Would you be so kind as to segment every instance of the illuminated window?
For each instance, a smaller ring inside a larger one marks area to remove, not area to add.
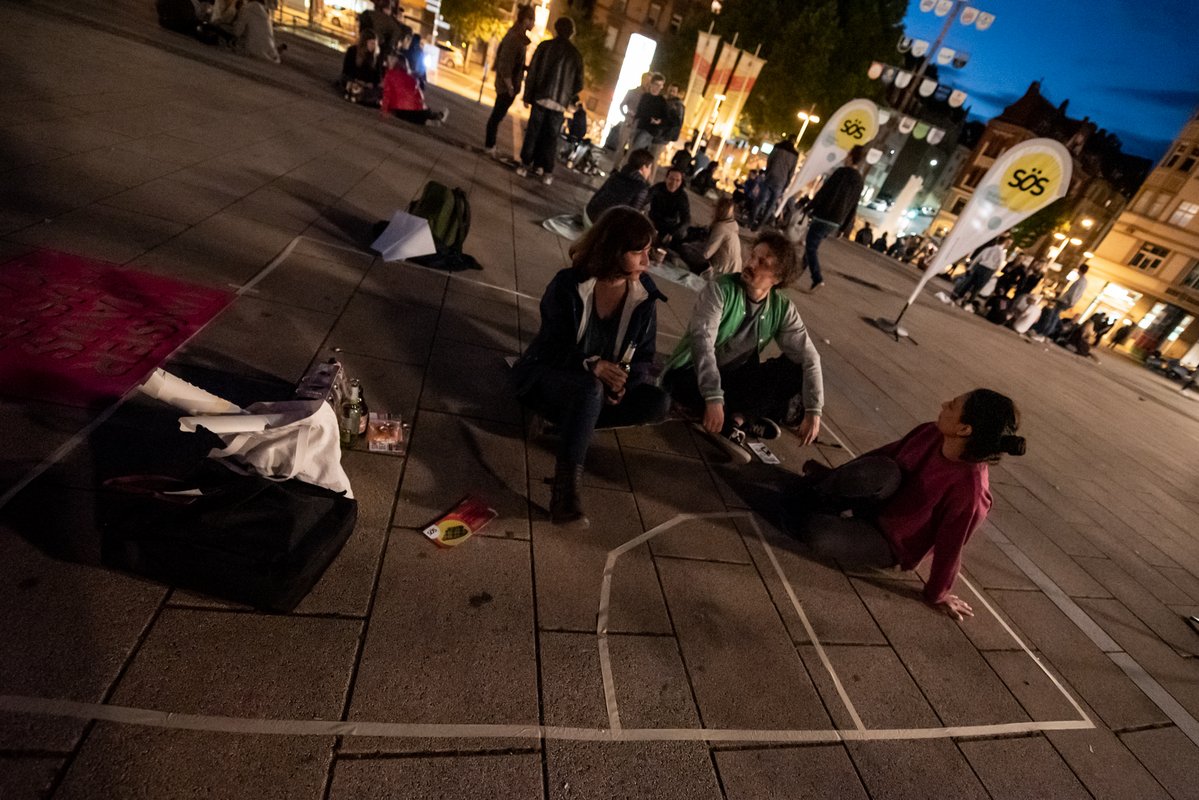
[[[652,27],[656,27],[660,18],[662,10],[662,7],[660,3],[650,3],[645,22]]]
[[[1165,209],[1170,199],[1169,195],[1165,193],[1158,193],[1155,197],[1153,201],[1150,205],[1146,215],[1153,218],[1158,218]]]
[[[1189,271],[1180,283],[1184,286],[1193,289],[1199,289],[1199,260],[1193,260]]]
[[[1157,193],[1147,190],[1139,194],[1131,210],[1136,213],[1144,214],[1147,210],[1153,199]]]
[[[614,26],[608,26],[606,33],[604,45],[606,49],[611,50],[615,48],[617,39],[619,35],[619,29]]]
[[[1174,211],[1169,220],[1169,224],[1181,227],[1187,227],[1199,211],[1199,204],[1187,202],[1180,202],[1179,206]]]
[[[1193,315],[1186,315],[1167,337],[1166,342],[1173,342],[1178,339],[1194,319]]]
[[[680,29],[683,19],[682,14],[673,14],[670,21],[669,29],[671,33],[677,33]]]
[[[1178,145],[1167,157],[1164,162],[1163,166],[1167,168],[1171,168],[1175,166],[1186,151],[1186,145]]]
[[[1190,152],[1182,161],[1178,166],[1178,170],[1188,174],[1199,158],[1199,146],[1195,146],[1191,148]]]
[[[1151,271],[1159,268],[1170,251],[1162,247],[1146,241],[1132,259],[1130,265],[1144,271]]]
[[[954,203],[950,212],[955,215],[959,215],[966,206],[967,200],[964,198],[959,197]]]

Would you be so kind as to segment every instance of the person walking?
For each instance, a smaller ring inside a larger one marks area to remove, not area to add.
[[[832,173],[810,203],[808,211],[810,221],[804,251],[805,265],[811,272],[811,291],[823,286],[824,282],[817,253],[824,239],[836,231],[847,231],[852,227],[856,214],[856,208],[864,186],[864,179],[859,169],[866,149],[859,145],[852,148],[846,156],[846,163]]]
[[[789,137],[777,142],[769,155],[752,213],[751,228],[756,231],[771,214],[778,199],[790,183],[798,161],[798,154]]]
[[[1006,235],[995,239],[978,253],[969,265],[965,274],[956,286],[951,297],[953,301],[964,307],[978,295],[1003,263],[1006,256],[1006,249],[1011,240]]]
[[[496,100],[486,124],[484,148],[488,155],[495,157],[498,128],[521,90],[525,70],[527,48],[530,43],[528,33],[535,25],[535,11],[532,5],[523,5],[518,8],[515,22],[502,39],[497,50],[494,64]]]
[[[1083,264],[1078,269],[1078,277],[1063,290],[1046,310],[1041,319],[1034,328],[1033,338],[1037,341],[1043,341],[1047,338],[1052,338],[1060,325],[1060,318],[1062,313],[1074,307],[1081,298],[1087,287],[1087,281],[1085,276],[1089,269],[1088,264]]]
[[[557,141],[562,125],[566,108],[574,104],[583,86],[583,64],[581,54],[571,42],[576,27],[569,17],[561,16],[554,23],[555,37],[538,45],[530,62],[524,93],[524,103],[532,109],[521,151],[521,164],[515,172],[523,178],[533,169],[541,176],[543,185],[552,184]]]

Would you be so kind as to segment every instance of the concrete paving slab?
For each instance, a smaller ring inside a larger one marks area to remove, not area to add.
[[[960,742],[959,747],[994,800],[1007,799],[1014,800],[1050,797],[1065,800],[1072,798],[1087,800],[1089,794],[1047,740],[1040,736],[1023,738]]]
[[[54,796],[68,800],[90,800],[97,797],[151,797],[162,800],[202,797],[229,799],[251,797],[275,800],[320,796],[327,779],[333,744],[333,737],[303,737],[217,733],[137,727],[100,722],[92,731]]]
[[[310,256],[296,255],[293,251],[283,263],[248,292],[247,296],[330,314],[340,314],[362,279],[365,270],[361,267],[357,269],[338,263]]]
[[[58,166],[70,168],[83,175],[128,187],[137,186],[181,169],[184,165],[178,162],[154,157],[143,153],[137,154],[115,147],[106,147],[66,157],[56,162]]]
[[[485,347],[513,355],[521,353],[518,328],[516,298],[511,296],[498,296],[493,292],[489,292],[490,296],[483,296],[464,281],[452,281],[446,294],[438,329],[439,338]]]
[[[42,248],[70,252],[113,263],[123,264],[164,242],[184,230],[183,225],[155,217],[147,216],[101,205],[95,205],[66,212],[47,222],[8,235],[15,241]]]
[[[1010,693],[998,679],[963,631],[973,620],[958,623],[932,610],[912,596],[910,588],[900,585],[854,579],[854,585],[906,667],[910,671],[942,721],[947,725],[971,725],[1023,721],[1025,715]]]
[[[163,598],[166,589],[99,569],[51,560],[8,529],[0,531],[0,583],[9,588],[0,600],[0,640],[5,641],[5,657],[0,660],[0,693],[59,698],[96,703],[105,696]],[[0,750],[66,751],[72,748],[85,723],[80,720],[4,714],[0,719]]]
[[[640,451],[626,460],[631,484],[637,499],[643,525],[648,529],[667,521],[685,509],[691,513],[723,512],[727,509],[720,500],[710,477],[704,472],[697,472],[694,459],[648,451]]]
[[[429,360],[438,313],[435,309],[364,294],[360,292],[353,296],[328,336],[328,345],[352,353],[412,364],[425,364]]]
[[[793,538],[782,533],[759,517],[758,521],[790,585],[797,596],[820,642],[824,644],[888,644],[886,639],[842,570],[837,567],[814,560],[809,551]],[[739,520],[735,522],[745,538],[746,545],[781,617],[784,621],[794,642],[808,643],[809,637],[797,615],[772,563],[747,520]]]
[[[1123,733],[1118,738],[1152,774],[1161,785],[1177,800],[1199,798],[1199,748],[1178,729],[1174,726],[1163,728]]]
[[[48,795],[49,790],[64,762],[64,759],[44,756],[38,757],[5,756],[0,758],[0,796],[10,800],[40,800]]]
[[[965,548],[964,567],[970,578],[982,589],[1006,589],[1031,590],[1036,588],[1036,584],[1005,555],[996,545],[988,531],[987,522],[983,527],[972,535]]]
[[[682,420],[671,420],[658,425],[629,428],[618,431],[617,436],[623,449],[647,450],[698,459],[699,453],[691,429],[691,424]]]
[[[473,800],[480,797],[498,797],[526,800],[543,798],[543,790],[540,757],[536,754],[504,754],[474,755],[465,754],[452,758],[441,757],[392,759],[340,759],[334,768],[328,800],[390,800],[394,798],[426,798],[430,800]]]
[[[626,463],[614,431],[600,430],[595,432],[587,455],[581,485],[623,492],[631,491]],[[556,454],[560,439],[555,433],[544,433],[535,436],[526,424],[529,434],[526,443],[530,489],[529,499],[547,513],[551,487],[545,481],[552,478],[555,470]],[[526,409],[526,420],[531,417]]]
[[[848,744],[847,749],[872,800],[917,800],[924,798],[935,800],[946,797],[963,798],[987,798],[988,794],[969,764],[954,744],[948,740],[926,741],[884,741]]]
[[[983,655],[996,674],[1018,700],[1031,719],[1038,721],[1080,720],[1080,715],[1068,698],[1026,653],[1011,651],[988,651]],[[1063,684],[1063,688],[1074,697],[1074,689],[1053,669],[1054,676]]]
[[[479,536],[452,550],[439,550],[417,531],[395,530],[390,538],[372,616],[354,686],[349,718],[355,720],[448,723],[538,724],[537,668],[532,601],[532,577],[528,543]],[[452,739],[431,740],[347,738],[344,748],[350,752],[456,751],[462,744]],[[514,740],[511,746],[529,747],[530,740]],[[489,746],[505,746],[498,739]]]
[[[1199,656],[1199,638],[1174,611],[1151,595],[1141,583],[1135,580],[1110,560],[1102,559],[1080,560],[1080,564],[1115,595],[1116,599],[1131,611],[1165,643],[1180,653],[1189,656]]]
[[[887,646],[833,646],[824,648],[837,677],[867,729],[895,729],[939,727],[942,723],[894,650]],[[837,727],[852,729],[855,725],[814,647],[804,646],[799,650]]]
[[[753,567],[675,559],[660,559],[657,564],[675,628],[705,725],[711,727],[762,729],[823,729],[829,726],[828,716],[777,612]],[[764,691],[760,681],[746,679],[750,676],[769,675],[773,691]]]
[[[594,634],[602,577],[608,552],[641,534],[633,496],[628,493],[585,487],[582,497],[591,521],[590,529],[583,531],[567,530],[554,526],[547,520],[535,520],[532,531],[539,623],[543,630],[573,630]],[[617,562],[612,581],[608,630],[612,632],[673,633],[653,563],[647,548],[643,546],[623,554]]]
[[[555,741],[546,743],[549,797],[555,800],[605,800],[616,797],[651,797],[666,800],[719,800],[723,796],[707,748],[701,743],[685,742],[623,743],[607,744]]]
[[[421,408],[515,426],[521,425],[523,418],[521,408],[510,388],[509,368],[504,359],[507,353],[502,350],[439,338],[434,343],[428,370],[428,384],[421,397]]]
[[[104,199],[103,204],[138,214],[152,216],[187,225],[196,224],[227,207],[237,199],[237,195],[229,192],[201,187],[168,176],[149,181]]]
[[[1049,600],[1039,593],[995,591],[990,594],[1000,608],[1019,624],[1029,641],[1096,711],[1103,722],[1115,729],[1166,722],[1164,714],[1078,628],[1068,623],[1065,617]]]
[[[342,712],[362,626],[359,621],[168,608],[163,611],[115,690],[112,703],[184,713],[291,719],[338,719]]]
[[[743,564],[750,564],[750,557],[734,520],[730,519],[704,520],[698,519],[684,521],[650,540],[649,547],[656,557],[674,557]]]
[[[414,418],[406,468],[394,519],[396,525],[422,528],[439,518],[469,494],[476,494],[500,514],[482,532],[487,536],[527,539],[529,535],[529,505],[526,494],[528,484],[523,447],[516,430],[503,425],[421,410]]]
[[[1110,592],[1095,580],[1047,536],[1016,512],[993,507],[988,517],[988,523],[1017,545],[1020,550],[1031,559],[1070,597],[1110,597]]]
[[[848,800],[855,797],[865,800],[868,796],[843,746],[837,744],[809,747],[719,751],[713,754],[727,800],[787,800],[798,796],[815,800]]]

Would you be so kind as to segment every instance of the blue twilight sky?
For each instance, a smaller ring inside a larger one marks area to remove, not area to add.
[[[970,61],[962,70],[941,67],[941,80],[967,92],[973,118],[988,120],[1025,92],[1031,80],[1042,80],[1042,94],[1056,105],[1069,98],[1068,115],[1074,118],[1089,116],[1098,126],[1117,133],[1125,144],[1125,151],[1158,160],[1199,102],[1199,43],[1195,34],[1199,3],[1192,0],[967,0],[968,4],[995,15],[995,21],[986,32],[954,22],[942,46],[970,52]],[[905,24],[909,37],[934,41],[946,19],[920,10],[918,0],[910,0]]]

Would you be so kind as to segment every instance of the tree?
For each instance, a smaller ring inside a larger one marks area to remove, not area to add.
[[[498,10],[492,0],[443,0],[441,7],[441,14],[452,27],[460,42],[471,44],[480,39],[485,41],[502,37],[511,24],[507,16]]]
[[[1069,220],[1069,201],[1068,197],[1062,197],[1049,204],[1021,222],[1012,227],[1010,231],[1014,244],[1021,248],[1027,248],[1033,245],[1046,234],[1056,229]]]
[[[580,52],[584,63],[585,85],[589,87],[598,87],[605,84],[610,73],[612,64],[610,51],[605,46],[606,32],[604,26],[597,24],[587,15],[572,16],[576,30],[573,42]]]
[[[777,135],[796,131],[796,113],[814,106],[823,118],[854,97],[879,98],[883,86],[865,75],[871,61],[895,61],[895,45],[902,32],[901,21],[907,6],[906,0],[739,0],[725,3],[723,12],[715,17],[705,11],[696,11],[685,20],[679,34],[666,43],[654,66],[685,86],[699,29],[705,31],[710,23],[726,43],[738,34],[737,46],[752,51],[761,44],[759,55],[767,61],[747,103],[742,119],[742,129],[760,136]]]

